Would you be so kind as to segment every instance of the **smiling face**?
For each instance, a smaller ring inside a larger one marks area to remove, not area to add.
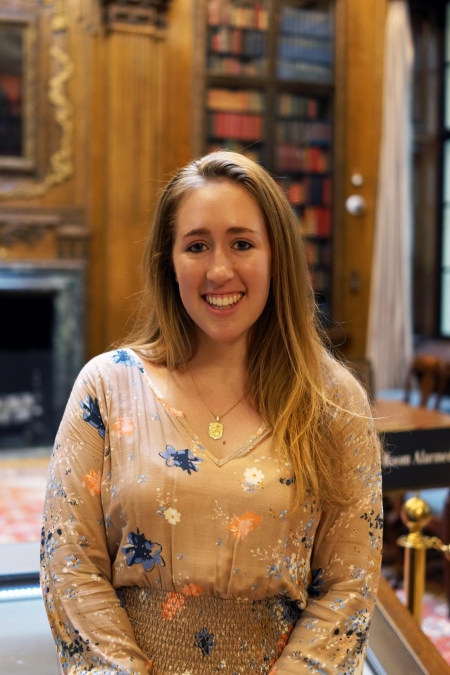
[[[227,180],[207,182],[202,186],[189,191],[182,199],[176,214],[173,262],[182,302],[187,312],[198,328],[200,342],[204,338],[221,343],[232,343],[245,339],[251,327],[261,315],[268,297],[271,278],[271,249],[263,215],[257,203],[244,188]]]

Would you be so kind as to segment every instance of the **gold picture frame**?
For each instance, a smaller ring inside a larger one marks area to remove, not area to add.
[[[0,13],[0,171],[31,172],[36,169],[36,117],[37,113],[36,88],[37,66],[37,31],[36,18],[27,15],[13,16]]]

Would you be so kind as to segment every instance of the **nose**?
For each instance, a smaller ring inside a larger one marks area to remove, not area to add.
[[[233,278],[234,275],[233,262],[223,249],[218,247],[213,253],[210,260],[210,264],[206,276],[208,280],[216,284],[220,285]]]

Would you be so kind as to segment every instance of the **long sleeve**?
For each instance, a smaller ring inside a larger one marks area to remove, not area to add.
[[[344,445],[344,455],[349,461],[348,480],[354,480],[356,499],[352,506],[323,510],[316,535],[311,560],[311,576],[308,589],[309,601],[292,632],[288,643],[269,675],[285,675],[304,672],[326,675],[360,675],[363,670],[368,632],[376,598],[381,562],[382,528],[381,475],[379,442],[370,417],[370,412],[365,395],[359,390],[356,394],[356,415],[345,415],[344,423],[338,433]]]
[[[75,384],[57,435],[51,462],[45,503],[41,547],[41,584],[47,613],[64,673],[72,675],[119,673],[123,675],[143,675],[147,673],[145,656],[135,643],[134,634],[125,610],[121,608],[112,583],[112,570],[105,529],[111,525],[102,505],[102,492],[111,490],[104,461],[109,455],[108,396],[97,365],[93,361],[82,370]]]

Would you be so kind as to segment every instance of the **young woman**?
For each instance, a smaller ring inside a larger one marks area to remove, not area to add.
[[[194,162],[178,172],[163,191],[150,233],[147,254],[148,285],[140,328],[127,346],[95,358],[83,369],[76,383],[56,439],[46,498],[42,544],[42,588],[62,667],[69,674],[181,675],[274,673],[281,675],[308,673],[351,675],[362,673],[367,635],[376,594],[380,566],[381,526],[379,447],[364,392],[351,375],[326,352],[316,331],[313,295],[296,218],[281,190],[261,167],[240,155],[219,151]]]

